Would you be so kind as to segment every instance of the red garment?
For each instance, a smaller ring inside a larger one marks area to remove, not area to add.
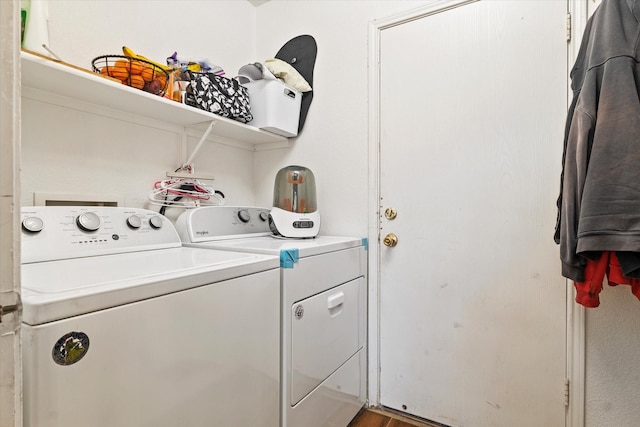
[[[609,286],[626,285],[630,285],[632,293],[640,300],[640,279],[636,278],[630,278],[623,275],[616,253],[612,251],[603,251],[598,260],[592,260],[588,259],[585,269],[585,281],[581,282],[574,282],[576,293],[576,302],[586,307],[590,308],[599,307],[599,294],[603,288],[603,282],[606,274]]]

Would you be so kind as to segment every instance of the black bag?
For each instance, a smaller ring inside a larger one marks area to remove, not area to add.
[[[185,104],[245,123],[250,122],[253,118],[250,106],[249,97],[247,89],[234,79],[230,79],[211,73],[205,73],[187,72],[190,81],[185,94]]]
[[[313,87],[313,75],[317,52],[317,45],[315,39],[309,35],[300,35],[288,41],[278,52],[275,57],[289,64],[298,71],[311,87]],[[313,96],[313,90],[311,91],[302,93],[301,107],[298,128],[298,134],[302,131]]]

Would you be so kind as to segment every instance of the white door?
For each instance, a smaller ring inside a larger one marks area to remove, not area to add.
[[[552,240],[556,217],[555,202],[559,187],[567,88],[566,1],[486,0],[445,8],[453,2],[438,1],[444,8],[380,31],[380,105],[379,110],[381,241],[379,249],[380,325],[380,400],[382,405],[452,426],[492,427],[565,426],[564,386],[565,376],[566,284],[560,273],[557,247]],[[381,240],[390,232],[399,238],[396,247],[386,247]],[[385,219],[384,211],[391,206],[398,212],[395,219]]]
[[[10,312],[0,317],[0,427],[22,426],[21,388],[20,315],[20,311],[12,311],[18,300],[20,261],[19,231],[17,227],[19,216],[19,158],[20,118],[19,75],[15,72],[18,68],[20,39],[19,14],[20,2],[16,0],[0,2],[0,61],[3,65],[0,69],[0,250],[0,303],[5,311]]]

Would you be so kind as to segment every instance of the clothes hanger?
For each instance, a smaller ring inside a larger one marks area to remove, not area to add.
[[[154,205],[162,206],[160,213],[164,214],[166,207],[177,207],[192,208],[200,206],[213,205],[224,205],[224,193],[203,182],[198,178],[193,177],[193,165],[188,164],[176,169],[174,174],[166,174],[171,176],[167,179],[156,181],[148,195],[149,202]]]

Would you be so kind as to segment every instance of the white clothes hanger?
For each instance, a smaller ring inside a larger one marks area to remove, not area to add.
[[[224,194],[198,179],[189,176],[193,176],[193,165],[187,164],[176,170],[174,175],[154,183],[153,188],[148,195],[149,202],[152,204],[167,207],[181,207],[190,208],[208,205],[224,205]],[[163,208],[160,213],[165,213]]]

